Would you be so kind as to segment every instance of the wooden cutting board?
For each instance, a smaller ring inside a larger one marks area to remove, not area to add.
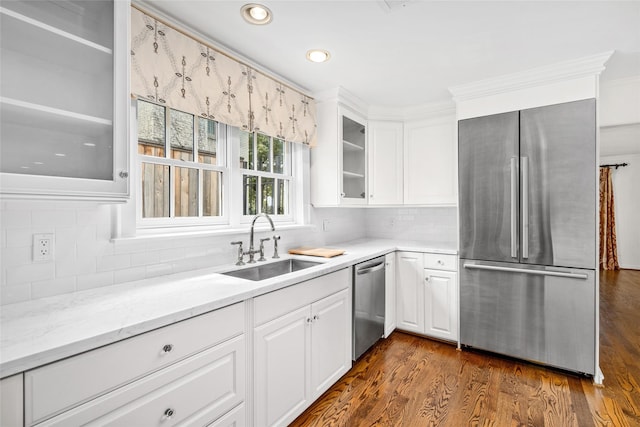
[[[300,255],[304,255],[322,257],[329,258],[337,256],[344,254],[345,250],[328,248],[321,248],[303,247],[295,248],[288,251],[291,254]]]

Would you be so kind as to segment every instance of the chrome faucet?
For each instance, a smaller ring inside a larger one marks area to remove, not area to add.
[[[254,250],[254,226],[257,219],[262,216],[266,217],[269,222],[271,226],[271,230],[275,232],[275,227],[273,222],[269,215],[265,213],[260,213],[254,217],[251,224],[250,235],[250,245],[249,250],[244,254],[248,254],[250,258],[248,263],[255,263],[254,256],[256,253],[261,252],[258,250]],[[261,245],[263,248],[262,242]]]

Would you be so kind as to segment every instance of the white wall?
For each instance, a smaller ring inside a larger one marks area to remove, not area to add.
[[[628,155],[607,156],[600,158],[600,164],[621,163],[628,163],[628,166],[613,170],[612,176],[614,191],[616,222],[617,244],[620,268],[640,269],[640,154],[630,154]]]

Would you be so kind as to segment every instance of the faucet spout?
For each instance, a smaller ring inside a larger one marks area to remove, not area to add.
[[[269,221],[272,231],[275,231],[275,227],[273,222],[269,215],[265,213],[260,213],[254,217],[251,224],[250,233],[250,245],[249,249],[250,259],[249,263],[255,262],[253,260],[254,252],[254,227],[257,219],[261,217],[265,217]]]

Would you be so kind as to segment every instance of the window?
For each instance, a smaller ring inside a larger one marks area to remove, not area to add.
[[[239,165],[242,175],[242,214],[251,216],[261,213],[277,216],[287,217],[291,216],[290,207],[290,191],[292,179],[291,150],[291,143],[283,140],[258,133],[250,133],[238,130],[237,138],[239,142]]]
[[[295,188],[295,176],[304,176],[298,165],[303,165],[302,151],[289,142],[259,133],[253,133],[147,101],[137,100],[138,153],[137,224],[139,228],[162,228],[178,226],[223,225],[233,228],[247,222],[256,214],[267,213],[276,221],[292,223],[298,215]]]
[[[227,172],[224,157],[226,126],[209,119],[196,116],[138,99],[138,150],[140,165],[140,219],[149,222],[153,219],[184,218],[183,222],[207,222],[211,223],[220,222],[224,211],[222,192],[223,185]]]

